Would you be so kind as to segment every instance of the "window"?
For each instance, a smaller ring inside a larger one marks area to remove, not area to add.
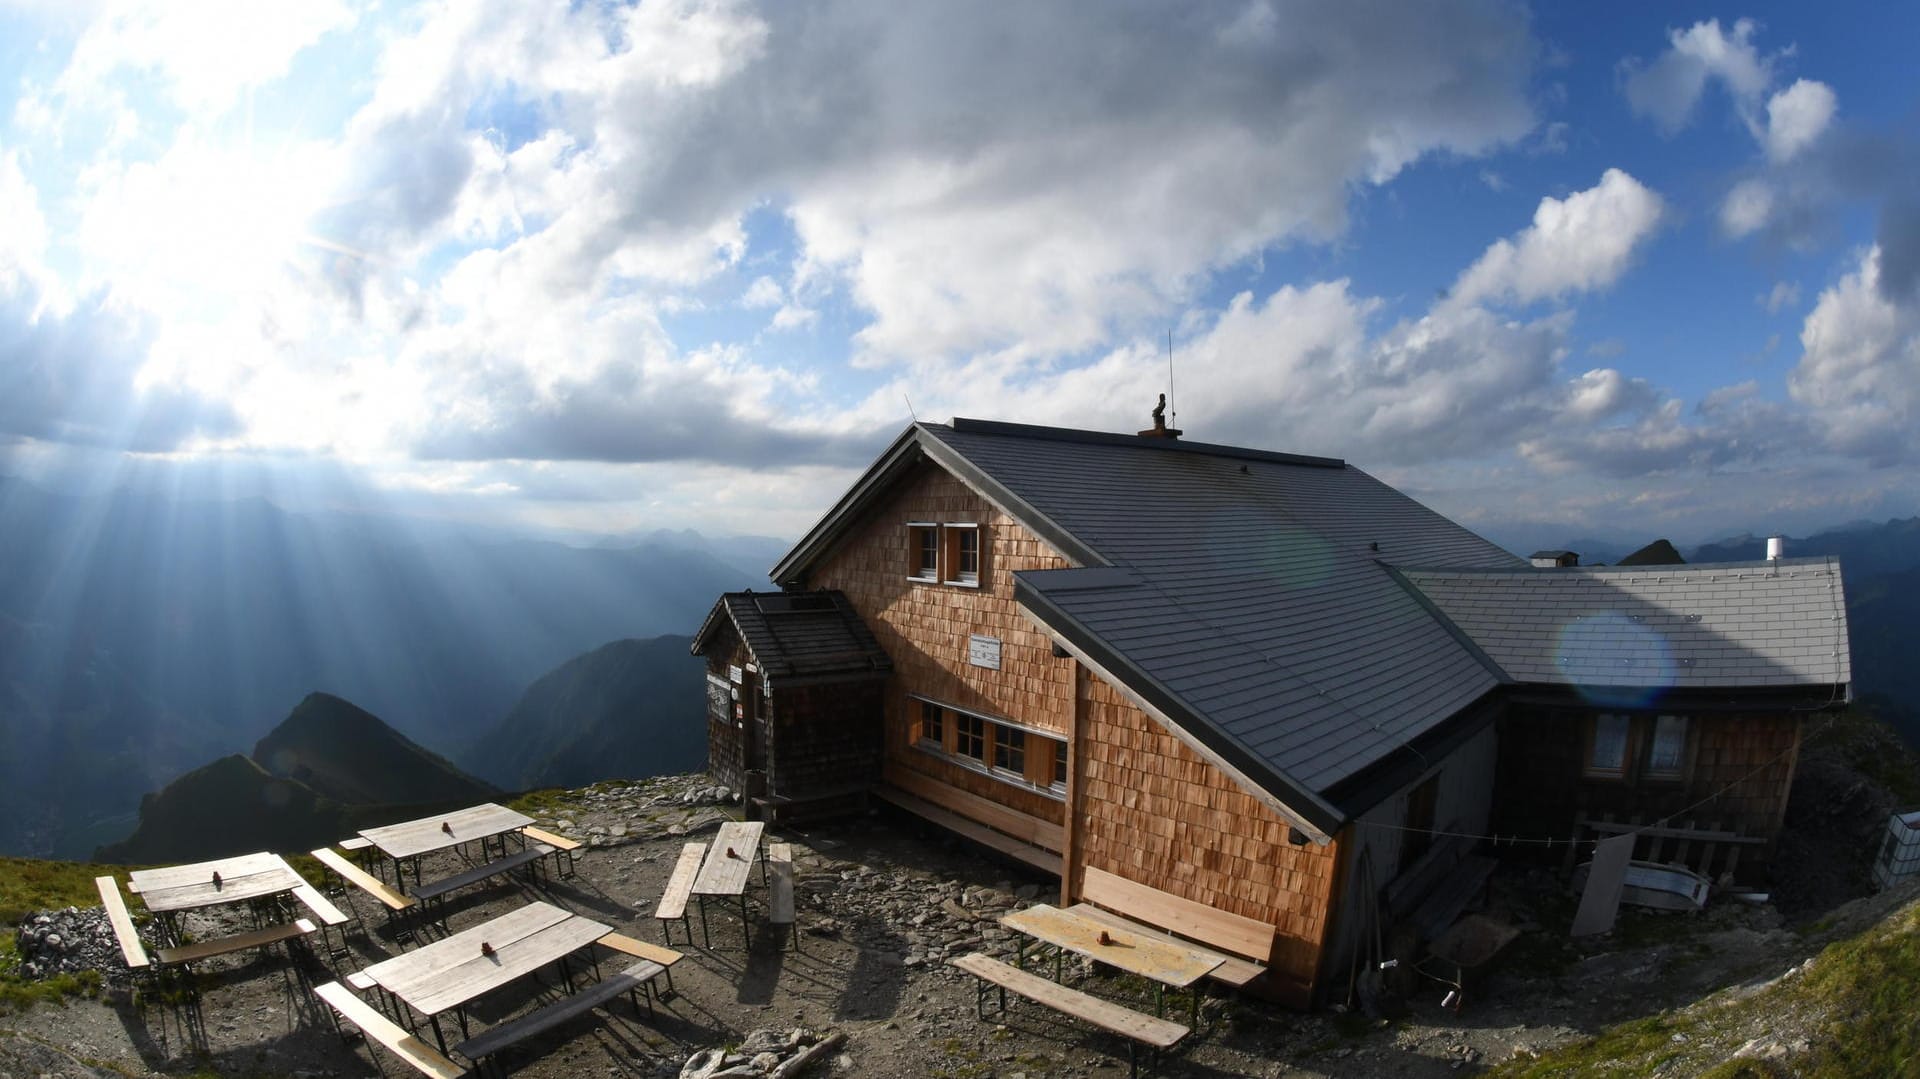
[[[944,712],[940,706],[921,699],[919,703],[921,713],[920,740],[944,750]]]
[[[1660,715],[1654,720],[1653,735],[1649,751],[1646,774],[1649,779],[1664,779],[1673,780],[1682,778],[1685,770],[1687,734],[1687,721],[1685,717],[1672,715]]]
[[[1624,778],[1630,725],[1629,716],[1603,714],[1594,717],[1585,770],[1588,776],[1607,778]]]
[[[977,586],[980,581],[980,535],[977,526],[972,525],[950,524],[943,526],[946,541],[945,562],[945,583]]]
[[[956,713],[956,728],[957,734],[954,752],[961,756],[968,757],[984,763],[986,759],[986,728],[988,724],[980,717],[964,713]]]
[[[908,561],[908,576],[914,580],[937,581],[939,577],[940,527],[934,524],[916,523],[909,526]]]
[[[1026,731],[994,723],[992,732],[993,740],[993,767],[1025,776]]]
[[[1068,768],[1067,744],[1059,735],[1029,729],[1010,721],[991,719],[915,696],[909,698],[916,728],[909,731],[909,741],[920,750],[940,757],[949,762],[1050,797],[1061,797],[1065,792]]]

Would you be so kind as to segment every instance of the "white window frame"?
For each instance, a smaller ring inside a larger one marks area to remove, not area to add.
[[[1688,771],[1688,740],[1690,723],[1687,716],[1675,714],[1662,714],[1653,717],[1650,734],[1645,779],[1664,781],[1681,781],[1685,779]],[[1673,745],[1673,759],[1670,767],[1662,767],[1658,762],[1662,737],[1663,727],[1672,735],[1677,733],[1677,745]]]
[[[1583,775],[1591,779],[1624,780],[1627,776],[1628,765],[1631,758],[1633,724],[1631,715],[1617,713],[1601,713],[1593,715],[1591,732],[1583,753]],[[1618,738],[1617,763],[1603,764],[1598,756],[1603,736],[1603,726],[1617,726]]]
[[[979,525],[975,523],[956,522],[943,524],[941,528],[941,583],[952,586],[978,588],[981,584],[981,564],[983,557]],[[960,536],[970,533],[974,538],[975,569],[970,574],[960,569]],[[951,564],[948,564],[948,551],[952,551]]]
[[[963,708],[916,694],[907,694],[907,700],[916,706],[910,722],[920,724],[919,704],[932,705],[941,709],[944,724],[952,728],[954,749],[950,752],[945,747],[919,737],[912,738],[913,748],[948,763],[1054,800],[1064,800],[1065,782],[1038,784],[1027,778],[1024,772],[1017,773],[994,765],[995,728],[1004,728],[1065,746],[1067,740],[1062,734]],[[983,722],[983,759],[977,759],[959,751],[959,719],[964,716]],[[1034,747],[1030,740],[1023,749],[1023,763],[1031,764]],[[1057,751],[1049,749],[1046,753],[1048,773],[1052,773]]]
[[[907,580],[923,583],[939,583],[944,541],[942,526],[937,522],[911,521],[906,524],[909,561],[909,567],[920,572],[908,572]],[[925,573],[926,567],[920,565],[921,546],[919,542],[921,530],[931,531],[934,539],[934,564],[930,575]]]

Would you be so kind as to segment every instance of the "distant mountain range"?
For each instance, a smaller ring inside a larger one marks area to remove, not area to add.
[[[611,640],[693,631],[721,592],[763,584],[775,540],[746,539],[713,546],[694,533],[655,533],[628,547],[590,549],[526,540],[445,523],[421,526],[391,517],[287,514],[266,501],[192,501],[143,492],[72,498],[0,478],[0,748],[0,852],[77,857],[128,832],[141,795],[214,758],[243,751],[309,692],[319,688],[355,702],[413,738],[461,760],[468,745],[495,725],[528,685],[559,664]]]
[[[101,847],[93,857],[106,862],[186,862],[262,850],[297,852],[336,842],[364,828],[494,799],[500,792],[401,735],[376,717],[337,697],[315,692],[257,745],[251,757],[232,754],[185,774],[141,801],[138,827],[126,840]]]
[[[667,635],[645,640],[620,640],[568,661],[533,684],[506,717],[462,756],[469,768],[510,789],[583,786],[605,778],[637,778],[704,770],[707,756],[703,660],[690,654],[690,636]]]

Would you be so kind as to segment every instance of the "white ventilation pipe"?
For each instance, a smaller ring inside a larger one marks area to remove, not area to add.
[[[1767,538],[1766,545],[1766,560],[1771,561],[1778,561],[1782,559],[1784,554],[1784,537],[1776,536]]]

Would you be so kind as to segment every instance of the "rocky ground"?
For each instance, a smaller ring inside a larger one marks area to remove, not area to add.
[[[1017,906],[1054,899],[1050,885],[887,813],[817,827],[774,830],[796,848],[799,927],[794,941],[764,926],[764,908],[753,909],[751,947],[737,916],[713,907],[711,948],[678,943],[688,957],[673,970],[677,991],[651,1020],[621,1003],[604,1022],[582,1021],[528,1045],[507,1061],[517,1073],[534,1077],[788,1074],[803,1054],[811,1075],[1107,1077],[1126,1074],[1125,1045],[1018,1004],[1006,1017],[976,1018],[974,984],[942,961],[975,949],[1009,956],[1014,942],[995,919]],[[1718,903],[1702,916],[1631,916],[1612,935],[1576,945],[1563,937],[1572,903],[1546,871],[1507,867],[1494,879],[1490,911],[1527,931],[1457,1013],[1440,1007],[1444,986],[1406,970],[1392,1019],[1336,1010],[1301,1016],[1252,999],[1209,999],[1203,1031],[1160,1068],[1170,1076],[1432,1076],[1470,1074],[1631,1018],[1679,1006],[1725,984],[1759,984],[1791,970],[1816,948],[1770,904]],[[215,969],[197,1002],[127,999],[125,974],[84,911],[25,920],[21,955],[31,963],[97,964],[110,972],[104,997],[0,1016],[0,1077],[174,1074],[351,1076],[375,1074],[365,1046],[343,1044],[307,987],[399,951],[373,904],[361,902],[370,931],[352,936],[346,959],[276,955]],[[697,778],[680,777],[577,791],[538,807],[543,825],[588,840],[575,877],[536,889],[513,883],[476,891],[448,917],[455,931],[540,896],[649,940],[661,939],[652,910],[684,840],[708,834],[738,809]],[[483,1000],[475,1016],[484,1025],[525,1006],[527,996]],[[232,928],[203,922],[188,928],[206,936]],[[1141,989],[1108,981],[1101,990],[1123,996]]]

